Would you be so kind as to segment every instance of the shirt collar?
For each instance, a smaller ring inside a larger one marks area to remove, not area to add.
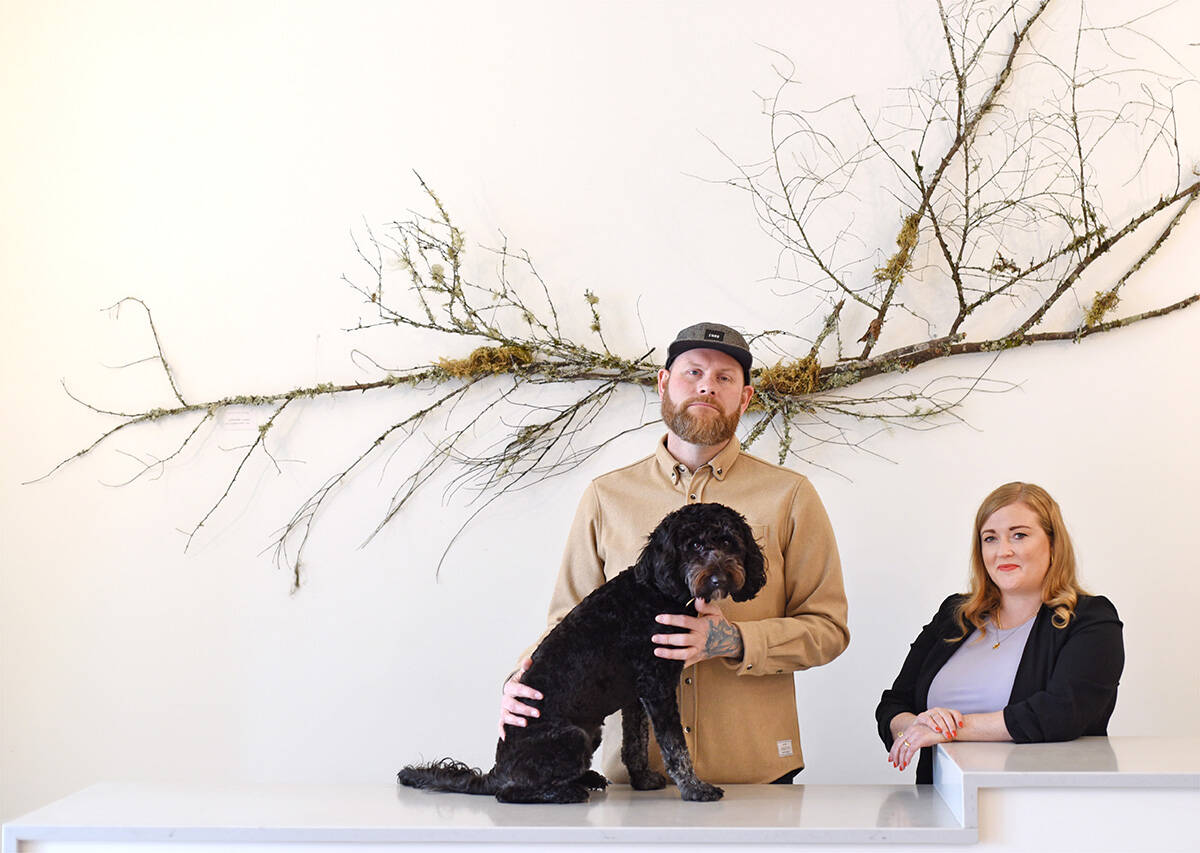
[[[740,443],[735,436],[706,466],[712,468],[713,476],[719,481],[724,480],[735,463],[741,452]],[[678,482],[681,475],[686,472],[686,468],[666,449],[666,437],[665,433],[656,444],[655,451],[655,456],[658,467],[662,472],[673,484]]]

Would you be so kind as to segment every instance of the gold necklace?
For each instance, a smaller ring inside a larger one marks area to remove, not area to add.
[[[997,636],[997,640],[992,646],[993,650],[997,649],[1004,639],[1011,635],[1017,629],[1010,629],[1008,636],[1001,636],[1000,632],[1002,629],[998,616],[998,615],[992,620],[996,628]]]
[[[991,618],[996,629],[997,637],[996,641],[992,646],[993,650],[997,649],[1003,641],[1009,638],[1018,630],[1026,624],[1029,620],[1020,623],[1009,631],[1007,635],[1001,635],[1002,626],[997,612],[997,614]]]

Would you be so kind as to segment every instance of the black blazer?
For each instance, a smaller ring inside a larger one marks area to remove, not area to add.
[[[1043,605],[1036,616],[1016,672],[1008,704],[1003,710],[1004,721],[1015,743],[1067,741],[1085,735],[1107,735],[1107,724],[1114,709],[1119,679],[1124,663],[1122,628],[1115,606],[1104,596],[1080,596],[1073,617],[1065,628],[1055,628],[1052,623],[1053,609]],[[935,615],[916,638],[892,687],[884,691],[875,712],[880,736],[889,751],[893,743],[890,722],[899,712],[919,713],[927,709],[928,692],[933,678],[966,638],[947,642],[959,632],[953,615],[964,595],[952,595],[944,600]],[[916,775],[918,784],[932,784],[932,747],[922,748]]]

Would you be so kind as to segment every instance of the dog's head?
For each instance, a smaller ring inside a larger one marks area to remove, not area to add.
[[[638,561],[632,568],[638,581],[653,586],[669,597],[682,601],[694,598],[711,601],[727,595],[736,601],[750,600],[766,582],[764,558],[745,519],[737,512],[721,504],[706,503],[688,505],[667,515],[653,531]]]

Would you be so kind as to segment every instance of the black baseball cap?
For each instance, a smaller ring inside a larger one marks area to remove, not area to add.
[[[745,386],[751,384],[750,377],[752,357],[747,344],[742,335],[734,329],[719,323],[699,323],[681,330],[669,347],[665,368],[669,369],[677,356],[683,352],[693,349],[714,349],[730,355],[737,360],[743,369]]]

